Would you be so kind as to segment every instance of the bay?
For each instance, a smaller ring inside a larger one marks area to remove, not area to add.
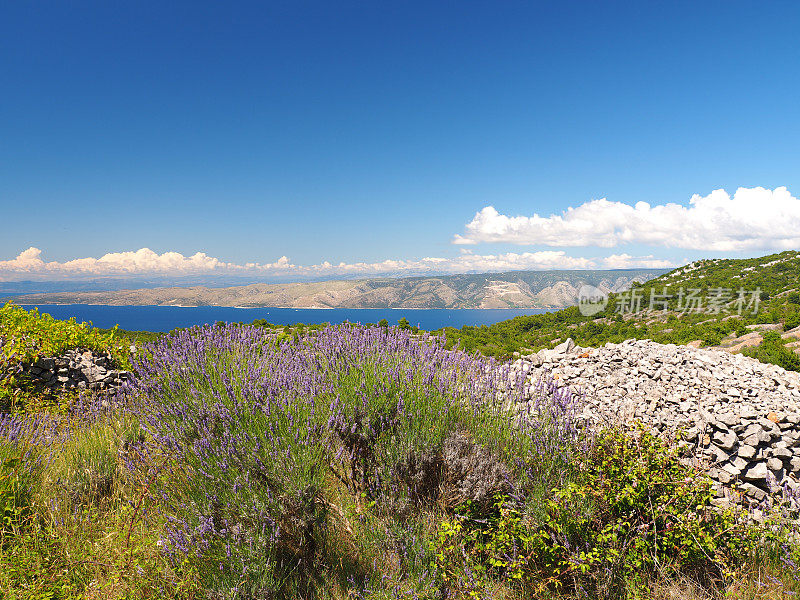
[[[404,316],[412,324],[426,330],[435,330],[446,326],[460,328],[465,325],[476,326],[489,325],[518,316],[545,313],[548,309],[378,309],[318,309],[262,308],[150,306],[123,306],[71,304],[67,305],[37,305],[40,311],[59,319],[75,318],[79,322],[91,322],[95,327],[110,328],[116,325],[125,330],[163,332],[173,329],[213,323],[220,321],[249,323],[256,319],[264,319],[271,323],[280,325],[329,323],[336,324],[347,321],[353,323],[376,323],[384,318],[393,326]],[[22,305],[30,309],[34,305]]]

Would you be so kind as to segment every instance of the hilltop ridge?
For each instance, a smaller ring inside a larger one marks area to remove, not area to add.
[[[634,282],[643,282],[664,273],[666,269],[626,269],[622,270],[542,271],[515,271],[503,273],[463,274],[422,277],[386,278],[269,284],[265,283],[219,288],[202,286],[86,292],[67,292],[21,295],[14,298],[15,302],[25,304],[75,304],[217,306],[308,308],[437,308],[450,309],[473,308],[493,309],[502,308],[561,308],[576,303],[579,288],[585,284],[594,286],[608,294],[626,289]]]

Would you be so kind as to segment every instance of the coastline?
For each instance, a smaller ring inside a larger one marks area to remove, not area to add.
[[[163,308],[219,308],[243,310],[269,310],[273,309],[288,310],[379,310],[400,311],[428,311],[432,310],[453,311],[467,310],[472,311],[502,311],[506,310],[513,311],[527,310],[548,311],[560,310],[573,306],[573,304],[556,307],[543,307],[539,306],[527,307],[498,307],[492,308],[472,307],[468,308],[416,307],[385,307],[379,306],[354,308],[350,307],[290,306],[241,306],[202,304],[204,305],[162,304],[116,304],[94,303],[27,303],[14,303],[23,307],[62,306],[98,306],[114,308],[134,307]]]

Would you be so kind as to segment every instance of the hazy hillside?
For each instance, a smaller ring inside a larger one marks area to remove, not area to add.
[[[651,339],[657,342],[684,344],[692,342],[706,346],[716,346],[744,353],[795,370],[800,370],[800,290],[800,252],[788,251],[752,259],[713,259],[697,261],[651,279],[628,294],[611,294],[602,311],[583,315],[577,306],[544,314],[519,317],[487,326],[445,330],[452,344],[458,341],[466,348],[497,356],[510,356],[513,352],[552,347],[569,337],[582,346],[598,347],[608,342],[619,342],[630,338]],[[770,336],[762,333],[770,330],[777,335]]]
[[[474,274],[389,279],[345,280],[280,284],[257,284],[220,288],[212,288],[204,286],[85,292],[66,292],[24,295],[15,297],[14,302],[52,304],[80,303],[118,305],[160,305],[325,308],[557,308],[575,304],[580,285],[589,284],[609,293],[627,289],[634,281],[643,282],[666,272],[662,269],[632,269],[626,270],[558,271],[522,271],[502,273]]]

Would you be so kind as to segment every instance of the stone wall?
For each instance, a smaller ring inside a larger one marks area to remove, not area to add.
[[[113,362],[110,354],[83,349],[75,349],[65,352],[62,356],[41,358],[30,364],[22,365],[22,373],[28,375],[33,383],[51,389],[106,391],[119,386],[131,376],[128,371],[113,368]]]
[[[516,360],[512,368],[525,372],[532,387],[547,371],[562,384],[585,393],[585,403],[579,419],[592,428],[605,424],[629,424],[637,420],[659,435],[670,438],[681,431],[684,446],[690,445],[695,451],[692,455],[718,484],[721,492],[728,493],[734,485],[753,499],[760,500],[781,486],[800,496],[800,375],[740,355],[718,350],[705,350],[671,344],[663,345],[647,340],[631,340],[598,348],[579,348],[569,340],[553,350],[545,350]],[[526,410],[524,400],[515,410]]]

